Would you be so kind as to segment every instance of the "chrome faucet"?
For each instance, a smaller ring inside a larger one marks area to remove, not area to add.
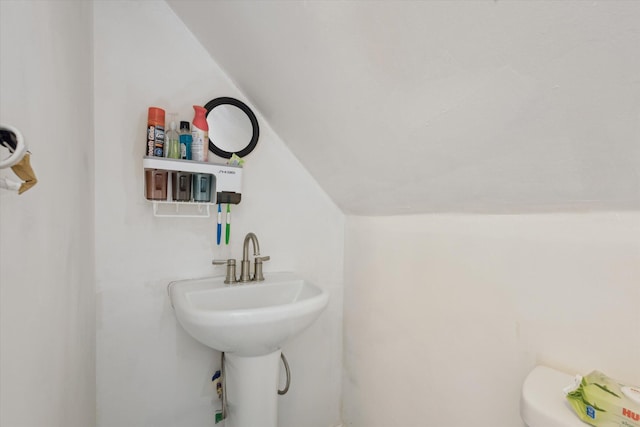
[[[241,272],[239,282],[259,281],[263,281],[264,277],[262,271],[262,267],[263,261],[267,261],[271,258],[268,256],[260,256],[260,252],[259,243],[256,235],[252,231],[245,236],[243,247],[243,258],[241,262]],[[254,251],[254,258],[255,264],[253,277],[251,276],[249,254],[249,242],[252,242]]]

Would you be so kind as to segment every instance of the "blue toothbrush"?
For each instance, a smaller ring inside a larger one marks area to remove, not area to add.
[[[222,216],[221,205],[222,204],[218,203],[217,224],[217,245],[221,244],[222,224]]]

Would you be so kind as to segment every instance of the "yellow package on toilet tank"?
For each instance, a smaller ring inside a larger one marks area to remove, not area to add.
[[[640,387],[621,384],[598,371],[594,371],[583,377],[577,376],[575,384],[566,388],[567,399],[580,419],[589,424],[596,427],[640,427]]]

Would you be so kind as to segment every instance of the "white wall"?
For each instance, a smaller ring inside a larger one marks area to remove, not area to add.
[[[72,1],[41,2],[27,1],[0,1],[0,122],[16,126],[24,135],[32,153],[32,164],[40,182],[21,196],[0,189],[0,425],[4,427],[91,427],[95,422],[95,309],[93,211],[92,16],[92,3]],[[3,176],[16,178],[10,169],[0,171]]]
[[[294,270],[331,292],[329,308],[309,330],[283,348],[292,368],[293,382],[289,394],[280,398],[280,426],[328,427],[340,422],[342,335],[342,303],[344,216],[291,154],[255,108],[261,128],[260,142],[245,164],[242,203],[233,209],[232,239],[230,247],[216,247],[214,219],[179,219],[153,218],[151,205],[143,199],[143,171],[141,165],[144,148],[147,107],[155,105],[177,112],[184,121],[193,119],[192,104],[203,104],[218,96],[231,96],[247,101],[164,2],[96,2],[94,6],[96,154],[96,270],[98,291],[97,362],[98,427],[137,426],[197,427],[214,426],[215,393],[210,383],[211,374],[219,367],[219,354],[195,341],[177,324],[165,290],[171,280],[225,273],[221,267],[211,267],[211,258],[241,257],[242,238],[251,230],[259,237],[262,253],[272,258],[265,266],[266,277],[269,271]]]
[[[477,215],[470,216],[436,215],[389,217],[348,217],[347,224],[345,267],[345,350],[344,409],[345,425],[358,427],[421,426],[456,427],[466,425],[482,427],[521,427],[518,409],[520,387],[525,376],[535,364],[544,364],[573,373],[587,373],[596,368],[616,378],[640,385],[640,309],[640,212],[499,216]]]

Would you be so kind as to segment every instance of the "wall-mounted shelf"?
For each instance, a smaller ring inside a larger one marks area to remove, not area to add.
[[[218,203],[229,203],[238,204],[241,198],[242,172],[241,167],[206,162],[146,156],[143,159],[143,168],[160,170],[210,174],[215,176],[215,188],[211,202],[197,202],[193,201],[183,202],[171,200],[171,192],[168,190],[168,200],[146,200],[153,204],[154,217],[210,217],[210,207]]]

